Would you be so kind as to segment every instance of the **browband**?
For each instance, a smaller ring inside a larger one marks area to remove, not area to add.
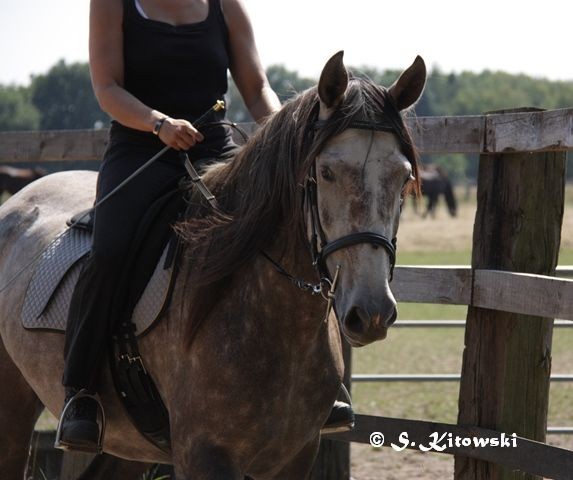
[[[352,120],[346,128],[352,128],[366,130],[383,131],[397,133],[396,129],[391,123],[387,122],[373,122],[365,120]],[[318,130],[322,128],[327,124],[328,120],[316,120],[312,125],[312,130]]]

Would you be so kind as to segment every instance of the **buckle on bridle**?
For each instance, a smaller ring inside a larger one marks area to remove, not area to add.
[[[335,291],[338,283],[339,275],[342,266],[338,264],[335,273],[334,277],[332,281],[325,277],[321,278],[320,282],[321,290],[321,294],[327,302],[327,306],[324,321],[326,323],[334,305],[335,295]],[[329,288],[325,296],[324,292],[324,286],[328,286]]]

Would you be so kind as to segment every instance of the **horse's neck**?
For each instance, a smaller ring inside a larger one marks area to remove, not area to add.
[[[260,253],[254,260],[234,274],[229,283],[215,294],[215,302],[208,316],[201,320],[205,325],[200,328],[210,328],[206,325],[220,324],[222,332],[228,331],[237,333],[236,328],[241,329],[240,335],[248,335],[248,331],[257,332],[265,332],[265,336],[280,336],[299,337],[299,342],[311,345],[319,335],[325,335],[326,327],[323,321],[326,309],[326,303],[320,295],[313,295],[296,287],[286,276],[280,274],[270,261]],[[264,251],[281,265],[290,274],[307,282],[317,283],[318,279],[306,245],[302,245],[289,254],[284,254],[281,241],[277,240],[274,245]],[[184,282],[193,286],[193,280]],[[178,319],[184,322],[190,319]]]
[[[258,302],[252,305],[252,309],[268,311],[262,305],[272,305],[273,311],[269,320],[278,323],[277,328],[295,329],[306,336],[318,334],[326,308],[326,304],[320,295],[312,295],[309,291],[300,289],[288,278],[284,275],[280,274],[272,263],[262,255],[259,255],[252,266],[252,275],[257,293],[264,302]],[[281,255],[281,248],[277,246],[268,250],[269,256],[280,263],[281,267],[298,280],[313,284],[318,282],[318,277],[311,260],[307,245],[303,245],[289,255]]]

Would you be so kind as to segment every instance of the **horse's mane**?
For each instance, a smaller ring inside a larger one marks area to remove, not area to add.
[[[412,164],[413,174],[417,178],[417,155],[403,120],[387,90],[364,78],[352,78],[349,83],[343,102],[319,130],[313,128],[319,114],[319,99],[316,86],[303,92],[285,104],[282,109],[269,118],[229,162],[216,164],[206,171],[204,179],[217,198],[221,212],[203,209],[203,214],[188,218],[177,225],[176,230],[187,243],[187,251],[191,253],[197,274],[193,280],[193,285],[207,287],[230,276],[238,269],[252,260],[259,251],[265,249],[284,231],[293,232],[284,248],[294,247],[304,236],[303,207],[303,187],[312,162],[328,140],[346,129],[353,120],[374,120],[382,115],[394,125],[404,154]],[[198,194],[192,194],[194,201],[199,202]]]

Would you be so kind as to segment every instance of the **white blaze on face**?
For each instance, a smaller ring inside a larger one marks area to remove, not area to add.
[[[376,233],[391,239],[396,236],[400,209],[400,198],[404,185],[411,173],[411,164],[401,152],[396,135],[386,132],[350,129],[329,141],[317,159],[317,183],[319,216],[328,242],[353,233],[364,232]],[[388,280],[390,265],[388,253],[383,247],[374,248],[371,244],[359,244],[334,252],[327,260],[328,269],[333,272],[337,264],[341,265],[340,287],[337,301],[338,305],[353,299],[355,295],[393,298],[388,286]]]
[[[395,135],[385,132],[373,132],[365,130],[349,129],[329,141],[317,159],[318,206],[324,229],[329,241],[352,233],[370,231],[390,238],[395,237],[402,189],[411,172],[410,163],[401,152]]]

